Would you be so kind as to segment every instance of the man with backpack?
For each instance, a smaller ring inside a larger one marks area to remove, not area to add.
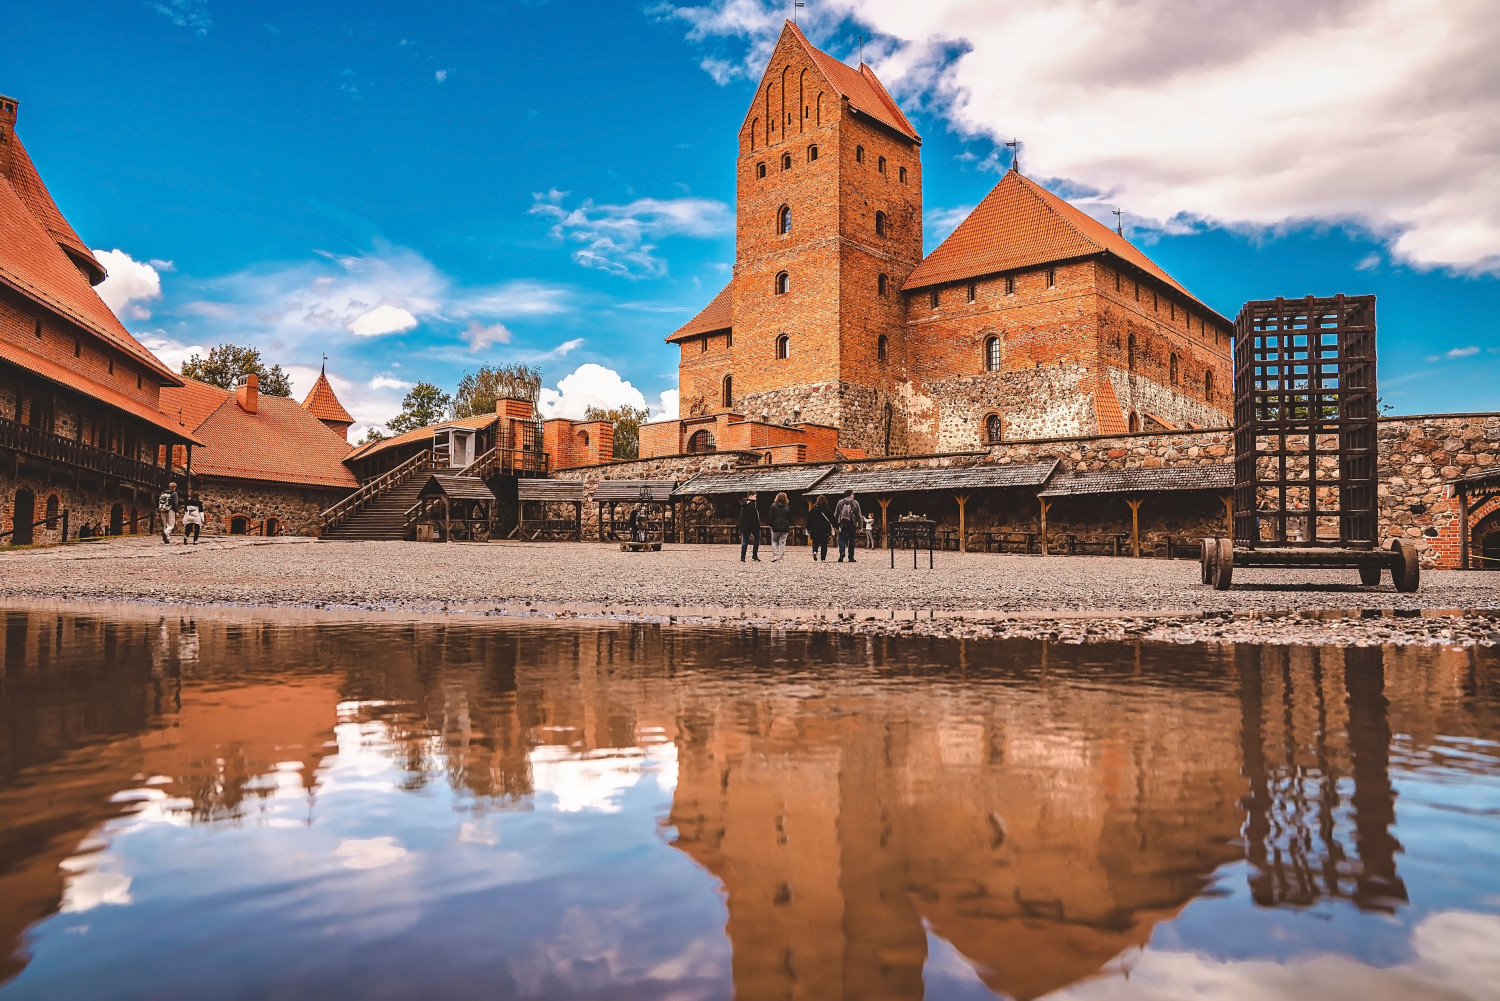
[[[835,507],[834,520],[838,535],[839,563],[845,562],[846,552],[849,563],[855,562],[855,542],[859,528],[863,521],[862,511],[854,496],[853,489],[848,489]]]
[[[753,492],[745,497],[740,509],[738,525],[741,538],[741,548],[740,561],[744,563],[747,549],[753,547],[751,560],[759,562],[760,517],[758,511],[756,496]]]
[[[162,538],[164,544],[170,544],[170,535],[176,524],[176,514],[180,504],[180,500],[177,490],[177,482],[169,483],[168,488],[159,495],[158,502],[158,508],[162,521]]]

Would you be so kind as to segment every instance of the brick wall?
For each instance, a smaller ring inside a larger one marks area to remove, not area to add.
[[[33,496],[34,523],[46,517],[48,498],[56,497],[59,512],[65,509],[69,512],[69,538],[75,538],[83,525],[96,525],[108,531],[113,507],[119,504],[123,534],[132,534],[132,524],[142,535],[150,530],[150,520],[155,507],[156,491],[140,487],[123,486],[101,489],[96,482],[77,487],[69,475],[60,482],[23,468],[16,474],[8,469],[0,473],[0,532],[14,529],[18,490],[28,490]],[[39,527],[34,530],[34,544],[48,544],[60,541],[62,525],[60,519],[51,527]],[[0,546],[13,544],[10,536],[0,540]]]

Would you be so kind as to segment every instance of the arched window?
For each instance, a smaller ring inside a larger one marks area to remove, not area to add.
[[[792,159],[791,154],[787,153],[782,156],[781,168],[783,171],[790,170],[792,166]]]
[[[692,434],[688,441],[687,451],[691,454],[711,453],[716,451],[716,443],[712,432],[706,429],[700,429]]]
[[[966,288],[966,300],[968,303],[972,303],[976,301],[977,293],[977,288],[976,283],[970,282]]]
[[[757,164],[756,170],[757,174],[757,178],[762,179],[766,177],[766,164],[762,162]]]
[[[998,443],[1002,441],[1002,422],[1001,417],[997,414],[991,414],[986,417],[984,429],[985,433],[985,441],[988,443]]]
[[[789,336],[786,334],[781,334],[776,338],[775,345],[775,359],[782,360],[789,358]]]
[[[792,214],[789,206],[782,206],[778,212],[777,219],[777,230],[779,234],[785,235],[791,233],[792,223]]]
[[[880,335],[877,340],[877,360],[884,362],[888,356],[888,339],[886,335]]]
[[[1132,333],[1127,336],[1127,369],[1131,371],[1135,370],[1136,360],[1136,336]]]
[[[1204,383],[1204,392],[1205,400],[1212,401],[1214,397],[1214,371],[1211,369],[1205,372]]]
[[[733,390],[732,375],[727,375],[723,378],[722,385],[722,398],[723,406],[727,408],[732,406],[733,400]]]
[[[1179,378],[1179,362],[1177,354],[1174,351],[1169,358],[1169,379],[1172,385],[1178,384]]]
[[[1138,415],[1135,411],[1131,411],[1128,417],[1128,430],[1133,433],[1140,431],[1140,420]]]
[[[786,294],[789,290],[789,274],[784,271],[777,274],[775,278],[775,294],[780,295]]]
[[[855,158],[857,163],[864,163],[864,148],[857,145],[855,151]]]
[[[808,162],[815,162],[818,158],[818,147],[815,145],[808,146],[807,157]]]
[[[886,173],[886,159],[882,156],[877,158],[877,171],[883,174]]]
[[[884,237],[887,233],[887,219],[886,214],[882,211],[877,211],[875,217],[875,231],[877,236]]]
[[[906,167],[902,166],[898,168],[898,179],[899,183],[906,183],[907,177],[907,172]]]
[[[984,352],[985,370],[992,372],[998,372],[1001,368],[1001,340],[997,337],[991,336],[984,341]]]
[[[52,494],[48,496],[45,507],[45,527],[49,530],[55,530],[57,526],[57,522],[59,514],[59,500],[56,494]]]
[[[885,273],[878,274],[877,285],[878,296],[887,296],[888,282],[888,277]]]

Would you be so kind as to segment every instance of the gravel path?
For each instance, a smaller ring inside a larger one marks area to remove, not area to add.
[[[423,544],[405,543],[327,543],[296,539],[212,539],[194,547],[132,538],[0,554],[0,598],[259,605],[617,618],[838,630],[1105,639],[1133,636],[1182,641],[1495,643],[1500,640],[1500,573],[1427,571],[1419,594],[1400,595],[1389,585],[1361,587],[1353,571],[1240,570],[1233,590],[1220,593],[1200,584],[1197,562],[1086,557],[1042,557],[938,553],[934,570],[911,568],[909,552],[892,570],[886,552],[863,553],[856,564],[814,563],[806,549],[791,550],[783,562],[740,563],[736,546],[672,546],[656,554],[624,554],[612,545],[559,543]]]

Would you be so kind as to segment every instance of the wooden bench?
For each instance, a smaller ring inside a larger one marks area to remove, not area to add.
[[[1080,537],[1074,534],[1064,535],[1068,555],[1085,555],[1089,554],[1121,556],[1128,548],[1129,535],[1123,533],[1100,537]]]
[[[976,533],[976,537],[981,541],[984,552],[994,551],[1004,553],[1012,545],[1018,551],[1029,555],[1040,552],[1039,533],[1031,532],[1000,532]]]

